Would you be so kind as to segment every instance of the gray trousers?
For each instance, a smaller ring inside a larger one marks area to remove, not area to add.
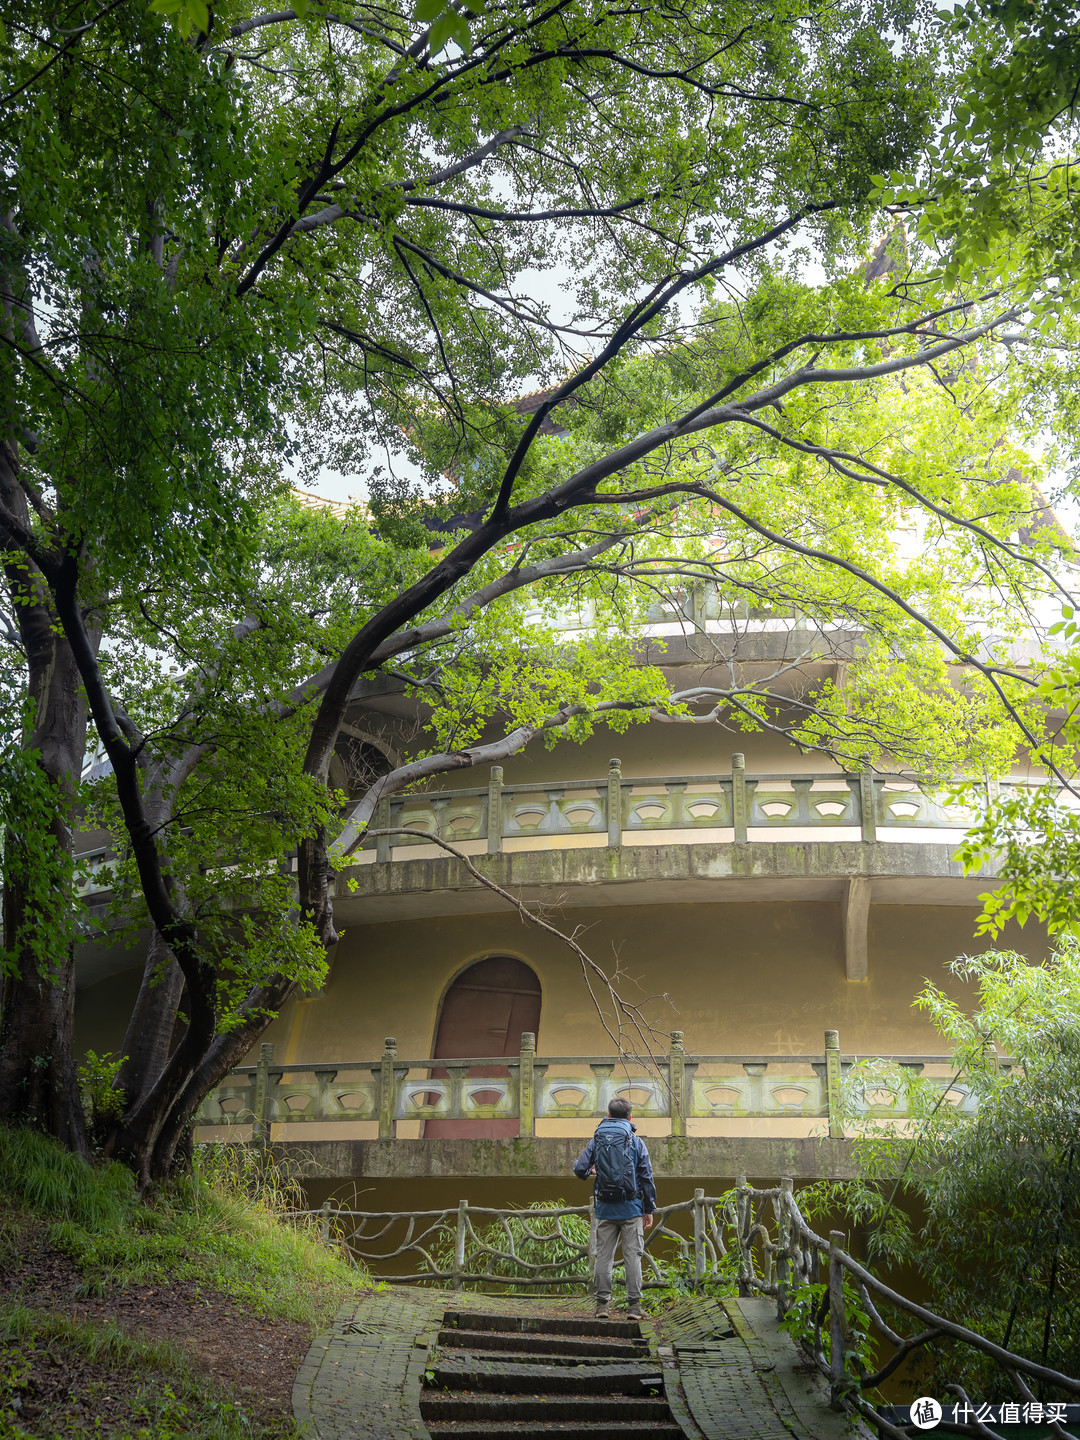
[[[644,1245],[643,1221],[641,1216],[622,1221],[598,1219],[597,1223],[594,1281],[595,1298],[598,1304],[610,1303],[612,1288],[612,1275],[616,1245],[621,1240],[623,1258],[625,1263],[626,1291],[628,1305],[640,1301],[642,1286],[642,1257]]]

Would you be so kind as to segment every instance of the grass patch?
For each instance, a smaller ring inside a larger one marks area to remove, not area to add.
[[[0,1127],[0,1270],[10,1295],[0,1303],[0,1440],[50,1440],[77,1435],[101,1436],[101,1440],[300,1440],[289,1414],[288,1387],[311,1336],[329,1323],[343,1301],[371,1287],[365,1272],[322,1243],[313,1224],[296,1226],[280,1214],[297,1203],[296,1187],[265,1158],[223,1146],[201,1150],[194,1170],[141,1203],[130,1172],[116,1163],[88,1165],[37,1132]]]
[[[258,1161],[214,1152],[201,1156],[194,1173],[176,1180],[146,1203],[138,1201],[131,1172],[117,1163],[91,1167],[39,1133],[0,1127],[0,1195],[10,1206],[51,1221],[47,1239],[81,1271],[85,1296],[102,1296],[124,1286],[189,1280],[227,1296],[259,1315],[319,1326],[327,1322],[347,1296],[368,1285],[365,1273],[319,1242],[313,1226],[297,1227],[281,1219],[275,1208],[290,1196],[288,1185],[267,1161],[260,1189]],[[0,1266],[17,1251],[18,1240],[0,1223]]]
[[[42,1341],[60,1340],[91,1361],[106,1361],[146,1371],[153,1370],[161,1371],[186,1381],[193,1379],[190,1363],[182,1351],[166,1342],[146,1340],[126,1335],[113,1323],[85,1323],[16,1303],[0,1309],[0,1343],[6,1345],[27,1340]]]

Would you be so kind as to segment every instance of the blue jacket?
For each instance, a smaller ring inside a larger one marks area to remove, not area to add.
[[[632,1138],[636,1159],[636,1178],[638,1193],[634,1198],[621,1202],[606,1202],[598,1199],[595,1204],[595,1212],[598,1219],[611,1220],[626,1220],[653,1213],[656,1207],[656,1194],[650,1157],[643,1141],[636,1133],[636,1128],[629,1121],[608,1118],[602,1121],[598,1129],[606,1125],[627,1125],[632,1133]],[[586,1180],[592,1167],[595,1145],[595,1136],[589,1142],[573,1166],[574,1172],[579,1179]]]

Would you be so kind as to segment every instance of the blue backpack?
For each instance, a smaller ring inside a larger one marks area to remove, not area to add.
[[[603,1202],[620,1203],[633,1199],[638,1194],[637,1177],[637,1160],[632,1131],[629,1121],[608,1121],[598,1128],[595,1135],[593,1161],[595,1169],[594,1198]]]

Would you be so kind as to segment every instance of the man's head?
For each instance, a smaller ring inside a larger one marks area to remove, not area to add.
[[[629,1120],[631,1116],[631,1105],[627,1100],[620,1098],[614,1098],[609,1102],[608,1109],[608,1117],[622,1120]]]

